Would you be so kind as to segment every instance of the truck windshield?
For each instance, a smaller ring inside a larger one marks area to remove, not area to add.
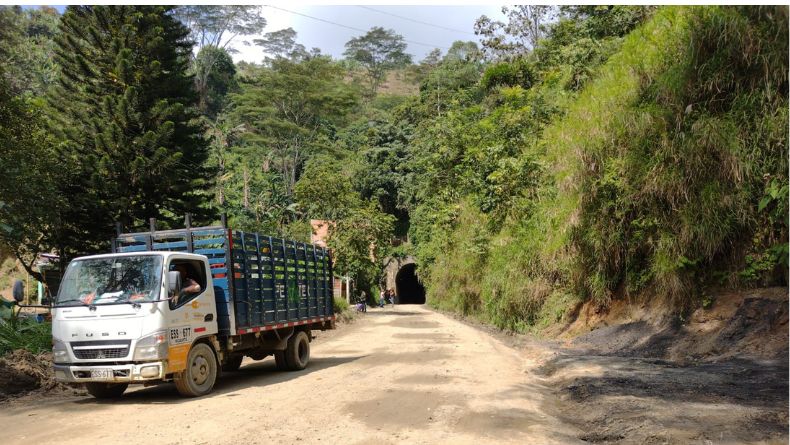
[[[95,305],[126,302],[132,303],[156,300],[159,294],[159,288],[161,280],[162,257],[149,255],[94,259],[76,260],[70,263],[65,273],[57,298],[56,305],[77,305],[82,304]]]

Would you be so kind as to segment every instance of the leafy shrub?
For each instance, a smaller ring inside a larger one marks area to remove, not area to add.
[[[336,297],[333,299],[333,303],[334,313],[337,315],[341,314],[348,310],[349,309],[349,305],[347,301],[345,299]]]
[[[485,215],[468,202],[463,202],[454,207],[447,220],[442,223],[447,238],[435,238],[422,247],[423,251],[432,250],[431,257],[435,258],[434,262],[424,266],[427,272],[422,278],[427,285],[426,290],[430,295],[429,303],[438,308],[460,312],[465,315],[476,314],[481,308],[480,287],[483,277],[483,267],[487,259],[488,241],[487,223]]]
[[[520,86],[527,89],[531,87],[535,81],[535,74],[531,65],[524,59],[520,58],[510,62],[500,62],[486,69],[480,81],[481,85],[484,89],[489,90],[501,86]]]
[[[33,320],[12,318],[8,319],[0,319],[0,356],[17,349],[24,349],[36,354],[50,350],[52,346],[51,327],[51,323],[39,323]]]

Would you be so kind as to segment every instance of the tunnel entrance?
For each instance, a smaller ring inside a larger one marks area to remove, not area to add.
[[[425,288],[419,282],[416,275],[416,265],[412,263],[404,266],[399,270],[395,278],[397,301],[400,304],[425,304]]]

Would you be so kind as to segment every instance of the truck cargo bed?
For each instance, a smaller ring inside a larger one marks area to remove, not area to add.
[[[332,295],[333,290],[331,261],[325,248],[305,243],[219,227],[196,228],[121,234],[114,241],[113,250],[121,253],[154,250],[179,251],[204,255],[209,261],[218,311],[219,334],[234,335],[300,324],[316,323],[334,319]]]

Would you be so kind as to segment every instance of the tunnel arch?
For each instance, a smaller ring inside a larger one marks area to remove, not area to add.
[[[416,273],[416,263],[409,263],[402,266],[398,271],[395,277],[395,291],[398,304],[423,304],[426,302],[425,289],[418,279]]]

